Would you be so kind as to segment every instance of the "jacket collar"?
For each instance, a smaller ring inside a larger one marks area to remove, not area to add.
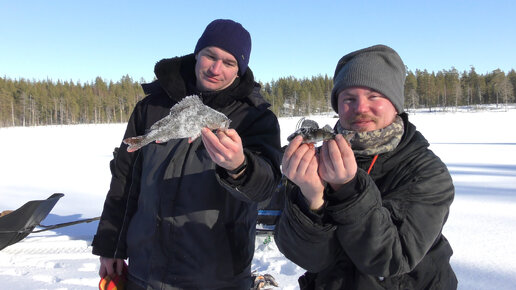
[[[202,97],[204,103],[214,108],[218,108],[226,106],[236,100],[242,100],[248,98],[252,93],[255,87],[260,87],[254,80],[254,75],[248,67],[245,74],[239,77],[234,83],[224,90],[215,92],[200,92],[196,87],[195,66],[196,62],[194,54],[190,54],[185,56],[163,59],[156,64],[154,71],[158,82],[172,100],[176,102],[188,95],[196,94]],[[267,102],[261,97],[261,102]],[[253,103],[257,100],[249,100]]]

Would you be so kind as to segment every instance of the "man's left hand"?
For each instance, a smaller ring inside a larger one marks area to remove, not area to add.
[[[241,139],[235,129],[228,129],[224,131],[218,130],[215,135],[209,128],[203,128],[201,132],[202,140],[207,151],[213,161],[218,165],[228,170],[233,170],[240,166],[244,162],[245,158],[243,151],[243,147]]]

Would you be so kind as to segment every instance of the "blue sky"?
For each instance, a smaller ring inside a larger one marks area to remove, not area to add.
[[[0,76],[15,79],[92,82],[98,76],[106,80],[118,81],[126,74],[137,80],[152,81],[154,64],[161,59],[192,53],[199,37],[208,23],[217,18],[229,18],[242,23],[251,34],[253,43],[250,64],[257,80],[264,82],[288,76],[301,78],[327,74],[332,78],[335,66],[340,57],[354,50],[376,44],[386,44],[396,49],[410,70],[425,69],[431,72],[456,68],[461,72],[474,66],[478,73],[485,74],[498,68],[506,72],[516,68],[516,1],[475,1],[436,0],[432,1],[328,1],[324,0],[310,1],[263,0],[259,1],[104,1],[92,0],[84,1],[56,0],[42,1],[0,1]]]

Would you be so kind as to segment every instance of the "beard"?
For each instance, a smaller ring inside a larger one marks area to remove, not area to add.
[[[376,117],[368,114],[359,114],[354,116],[344,121],[347,126],[343,127],[348,130],[351,130],[359,132],[363,132],[368,131],[364,128],[354,128],[354,124],[359,122],[370,121],[376,124],[377,124],[378,120]]]

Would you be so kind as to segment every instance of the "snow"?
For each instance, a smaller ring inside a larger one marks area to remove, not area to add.
[[[431,143],[431,147],[449,167],[456,189],[456,196],[444,233],[453,247],[452,265],[459,279],[459,289],[516,289],[516,251],[514,245],[516,238],[516,130],[508,129],[516,119],[516,107],[512,106],[509,110],[460,110],[456,112],[410,112],[410,119]],[[42,224],[49,225],[100,216],[110,180],[109,163],[114,148],[120,144],[125,128],[124,124],[88,125],[0,128],[0,210],[15,209],[30,200],[45,199],[53,193],[60,192],[65,194]],[[23,240],[0,251],[0,289],[98,289],[98,257],[91,254],[91,241],[98,222],[92,222],[30,235]],[[305,271],[281,255],[273,241],[267,243],[268,236],[259,236],[256,241],[256,251],[252,266],[253,271],[272,274],[279,283],[281,289],[297,289],[297,278]],[[283,145],[290,133],[294,131],[298,118],[280,118]],[[337,120],[333,114],[309,117],[318,122],[321,127],[327,124],[333,125]]]

